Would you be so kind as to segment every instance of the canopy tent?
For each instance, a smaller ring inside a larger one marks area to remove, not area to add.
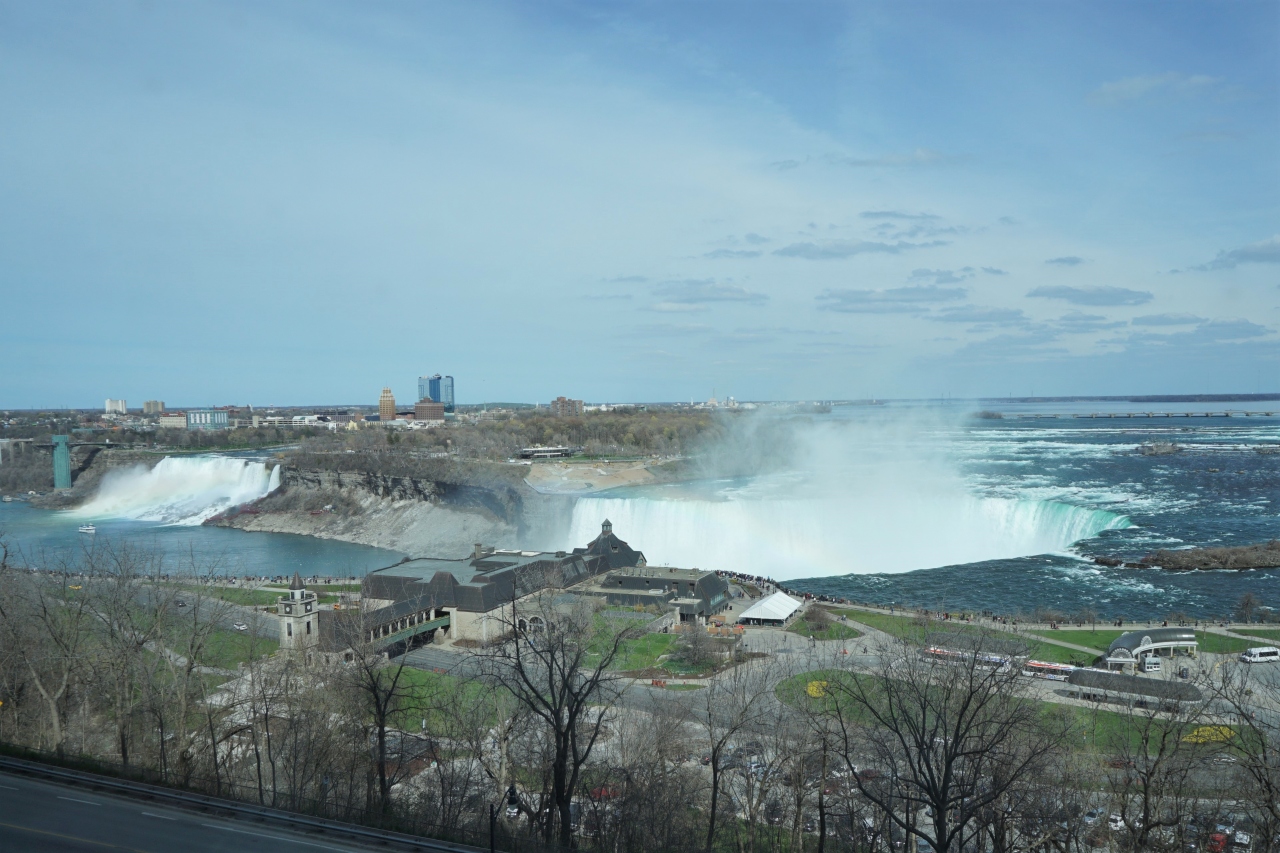
[[[738,616],[738,623],[753,624],[779,624],[785,621],[801,608],[802,603],[779,591],[755,603]]]

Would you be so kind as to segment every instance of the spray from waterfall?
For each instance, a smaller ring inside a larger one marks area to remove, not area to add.
[[[280,468],[259,461],[217,456],[167,457],[151,468],[141,465],[111,471],[104,476],[95,496],[73,514],[86,518],[125,518],[171,524],[196,525],[223,511],[265,496],[280,486]]]
[[[1071,544],[1110,529],[1131,526],[1127,516],[1056,500],[1029,500],[977,493],[966,483],[944,440],[949,425],[885,416],[875,420],[794,421],[781,431],[775,425],[762,429],[747,420],[717,452],[729,458],[763,458],[760,442],[787,439],[785,469],[694,487],[672,487],[576,501],[569,541],[588,542],[606,516],[620,535],[645,553],[650,563],[736,571],[784,579],[851,574],[896,573],[952,565],[1065,551]]]

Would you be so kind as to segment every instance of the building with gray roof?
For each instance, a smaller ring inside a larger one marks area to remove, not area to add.
[[[1188,628],[1176,628],[1155,628],[1126,632],[1115,639],[1109,646],[1106,661],[1109,668],[1125,669],[1133,666],[1141,658],[1148,655],[1171,656],[1179,653],[1195,656],[1199,648],[1194,631]]]

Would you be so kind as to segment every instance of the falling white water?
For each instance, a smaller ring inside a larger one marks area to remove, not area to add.
[[[725,460],[769,459],[782,448],[791,449],[792,463],[784,470],[713,483],[645,488],[599,498],[582,497],[575,503],[569,540],[578,546],[595,538],[605,517],[611,519],[615,533],[646,554],[649,563],[726,570],[786,579],[853,574],[892,573],[1066,551],[1072,544],[1108,529],[1130,527],[1127,516],[1053,499],[1054,495],[1001,495],[978,489],[962,475],[946,432],[917,416],[888,414],[859,420],[775,421],[739,418],[719,449]]]
[[[575,504],[569,541],[583,544],[598,535],[603,519],[611,520],[615,533],[643,552],[650,563],[735,571],[784,579],[850,574],[897,573],[935,567],[1056,552],[1107,529],[1129,527],[1128,517],[1053,501],[1024,501],[1012,499],[916,495],[904,503],[891,494],[841,500],[767,499],[716,500],[633,498],[581,498]]]
[[[125,518],[183,525],[197,525],[209,518],[235,506],[263,497],[280,485],[280,466],[268,467],[264,462],[218,456],[192,457],[167,457],[151,468],[141,465],[111,471],[104,476],[95,496],[73,514],[86,518]]]

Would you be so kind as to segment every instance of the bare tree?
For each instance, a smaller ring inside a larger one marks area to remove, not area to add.
[[[1135,700],[1108,728],[1098,744],[1109,756],[1106,782],[1134,848],[1142,850],[1158,848],[1164,843],[1173,844],[1172,836],[1193,810],[1198,797],[1197,776],[1220,746],[1205,736],[1213,720],[1208,701],[1151,700]],[[1114,712],[1106,702],[1095,705],[1100,713]]]
[[[64,563],[55,571],[40,574],[11,567],[6,559],[0,585],[6,592],[0,599],[0,628],[3,632],[3,642],[21,663],[30,684],[38,694],[43,705],[48,745],[59,755],[63,755],[67,732],[68,700],[85,667],[85,652],[92,642],[95,619],[89,605],[90,594],[84,590],[83,579]]]
[[[1267,665],[1240,664],[1223,666],[1219,690],[1222,702],[1231,710],[1236,735],[1224,743],[1225,754],[1235,761],[1224,763],[1237,767],[1235,791],[1257,825],[1258,849],[1264,853],[1276,850],[1280,839],[1280,720],[1274,709],[1280,706],[1280,672]]]
[[[704,852],[712,853],[720,825],[724,779],[731,751],[737,739],[747,733],[764,732],[780,708],[772,690],[780,671],[773,658],[753,661],[731,668],[708,682],[705,688],[699,691],[692,708],[692,717],[702,731],[706,750],[704,759],[711,774]]]
[[[839,736],[841,756],[860,795],[875,805],[901,832],[926,838],[940,853],[962,846],[974,818],[1054,760],[1069,731],[1066,721],[1044,714],[1035,702],[1027,701],[1016,670],[1002,661],[1003,643],[983,632],[970,633],[966,651],[932,656],[902,641],[885,641],[878,648],[878,665],[864,669],[852,666],[828,682],[822,701]],[[870,762],[880,775],[872,780],[859,765]],[[926,826],[920,819],[925,809],[932,815]]]
[[[407,769],[407,762],[401,760],[405,742],[403,732],[397,732],[396,719],[415,717],[420,710],[413,681],[403,655],[392,661],[382,647],[367,638],[366,615],[355,611],[344,611],[335,615],[336,633],[350,653],[350,660],[334,670],[336,680],[346,688],[354,704],[354,711],[364,724],[376,783],[377,808],[385,817],[392,813],[392,788],[403,776]]]
[[[552,840],[557,825],[560,844],[569,845],[572,835],[571,804],[583,771],[622,692],[624,682],[612,669],[626,640],[636,635],[633,627],[617,627],[597,614],[593,603],[581,599],[570,604],[557,604],[557,590],[548,588],[504,607],[503,616],[507,637],[479,654],[487,676],[510,693],[541,725],[549,740],[550,798],[556,821],[547,820],[543,832],[547,841]]]

